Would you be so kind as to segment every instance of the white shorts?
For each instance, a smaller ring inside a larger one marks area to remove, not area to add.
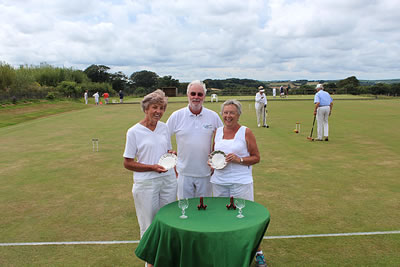
[[[180,174],[178,174],[178,199],[186,198],[203,197],[211,197],[212,195],[212,187],[210,181],[210,176],[203,177],[199,177],[187,176]]]
[[[212,184],[213,196],[216,197],[227,197],[242,198],[247,200],[254,201],[254,198],[253,183],[249,183],[251,184],[234,184],[226,185],[216,184]]]
[[[133,186],[132,190],[135,206],[137,216],[140,229],[140,237],[142,237],[144,233],[150,225],[153,220],[155,215],[160,208],[176,200],[177,187],[177,183],[175,175],[168,175],[160,177],[141,181],[136,181]]]

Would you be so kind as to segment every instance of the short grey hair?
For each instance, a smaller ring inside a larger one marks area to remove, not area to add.
[[[159,104],[164,106],[164,109],[166,109],[168,101],[168,99],[163,91],[159,89],[158,89],[153,92],[146,95],[141,102],[141,107],[143,112],[148,109],[149,105],[154,104]]]
[[[221,106],[221,114],[223,114],[223,110],[225,106],[230,105],[235,105],[237,109],[239,115],[241,115],[242,111],[242,107],[241,103],[237,100],[236,99],[232,99],[230,100],[226,100]]]
[[[188,95],[191,86],[197,84],[201,85],[203,87],[204,91],[204,95],[205,95],[207,91],[205,83],[199,80],[195,80],[191,82],[190,82],[187,87],[187,92],[186,92]]]

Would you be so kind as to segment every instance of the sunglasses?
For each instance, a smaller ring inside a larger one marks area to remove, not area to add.
[[[198,93],[197,94],[197,96],[201,97],[205,94],[200,92]],[[196,93],[196,92],[191,92],[190,95],[192,96],[196,96]]]

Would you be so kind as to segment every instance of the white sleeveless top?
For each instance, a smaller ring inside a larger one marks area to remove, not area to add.
[[[237,163],[229,162],[226,167],[220,170],[215,169],[213,174],[211,178],[211,183],[224,185],[239,184],[248,184],[253,182],[252,171],[252,166],[248,166]],[[241,126],[235,135],[233,139],[223,139],[223,127],[218,128],[216,132],[215,139],[215,145],[214,149],[222,151],[226,154],[233,153],[240,157],[246,157],[250,155],[247,148],[247,144],[245,138],[246,126]]]

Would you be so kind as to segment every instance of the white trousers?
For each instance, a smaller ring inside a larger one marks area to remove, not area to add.
[[[203,177],[199,177],[187,176],[180,174],[178,174],[178,199],[186,198],[203,197],[211,197],[212,195],[212,187],[210,181],[210,176]]]
[[[257,124],[261,124],[266,125],[266,121],[264,121],[264,108],[263,104],[258,104],[258,102],[255,106],[257,118]]]
[[[174,174],[146,180],[142,181],[136,181],[133,186],[132,191],[135,204],[136,213],[140,229],[140,237],[142,237],[144,233],[150,225],[159,209],[169,203],[176,201],[177,183],[176,178]]]
[[[227,197],[242,198],[248,200],[254,201],[254,198],[253,183],[249,183],[251,184],[232,184],[228,185],[212,184],[213,194],[214,197]]]
[[[330,107],[328,106],[322,106],[324,107],[319,107],[317,111],[317,131],[318,139],[322,139],[324,137],[322,136],[328,137],[329,131],[328,119],[329,117]]]

